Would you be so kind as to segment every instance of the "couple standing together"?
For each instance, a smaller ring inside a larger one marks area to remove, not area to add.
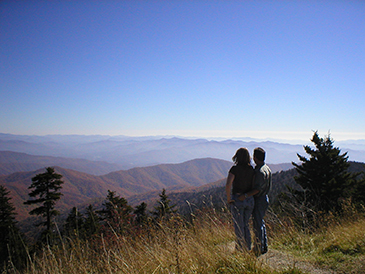
[[[268,194],[271,188],[272,182],[272,177],[270,168],[265,163],[265,151],[261,148],[255,148],[253,154],[253,159],[256,165],[254,169],[252,166],[249,151],[245,148],[239,148],[232,159],[235,164],[229,171],[226,184],[227,201],[230,206],[234,224],[235,232],[237,239],[237,247],[244,250],[251,250],[251,236],[249,226],[249,220],[252,215],[255,238],[254,243],[254,251],[257,256],[266,253],[268,248],[266,230],[264,219],[265,214],[268,208],[269,202]]]

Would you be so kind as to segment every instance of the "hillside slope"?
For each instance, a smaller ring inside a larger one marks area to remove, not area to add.
[[[184,214],[206,206],[213,207],[219,210],[226,208],[225,179],[221,179],[214,182],[197,187],[192,187],[188,189],[184,189],[179,191],[175,191],[172,189],[168,189],[168,195],[171,200],[171,203],[176,205],[180,213]],[[272,180],[273,186],[269,195],[270,199],[270,204],[274,203],[280,193],[287,191],[287,186],[294,188],[300,188],[295,182],[294,178],[297,174],[297,172],[293,167],[292,169],[284,171],[273,172]],[[147,202],[149,209],[153,207],[159,198],[157,190],[139,195],[133,195],[127,200],[134,206],[143,202]],[[361,172],[365,173],[365,163],[350,162],[349,172]]]
[[[117,185],[110,182],[106,182],[97,176],[92,175],[72,170],[64,169],[65,168],[55,167],[55,171],[63,176],[62,180],[64,181],[61,191],[63,195],[57,204],[57,208],[62,211],[78,204],[86,202],[91,199],[105,196],[108,189],[122,193],[125,195],[129,193]],[[0,176],[0,184],[5,186],[10,192],[12,198],[12,202],[16,208],[18,214],[17,219],[20,220],[28,217],[28,212],[32,207],[23,205],[23,202],[29,199],[28,193],[32,178],[37,174],[45,172],[45,169],[39,169],[39,170],[28,172],[20,172],[5,176]]]
[[[76,205],[87,202],[94,198],[102,198],[106,196],[108,190],[115,191],[119,195],[126,198],[132,195],[140,194],[152,191],[160,191],[164,188],[172,188],[176,190],[188,187],[204,185],[210,182],[225,178],[231,163],[223,160],[206,158],[208,159],[198,159],[179,164],[171,164],[161,165],[144,168],[135,168],[130,170],[114,172],[101,176],[97,176],[59,167],[55,167],[55,171],[63,176],[64,183],[62,190],[63,196],[56,206],[61,210],[67,210]],[[0,183],[10,190],[10,194],[13,199],[12,201],[17,209],[19,220],[27,217],[30,208],[23,205],[23,202],[28,199],[29,187],[31,183],[31,178],[37,174],[45,172],[45,169],[28,172],[19,172],[4,176],[0,176]]]
[[[10,151],[0,151],[0,175],[9,175],[16,172],[23,172],[32,171],[51,166],[58,166],[63,168],[70,169],[94,175],[104,175],[112,172],[121,170],[123,165],[99,161],[93,161],[76,158],[68,158],[48,156],[39,156]],[[270,165],[274,171],[291,169],[293,166],[289,163],[283,163],[281,164],[272,164]],[[209,175],[211,171],[207,170],[207,174]]]

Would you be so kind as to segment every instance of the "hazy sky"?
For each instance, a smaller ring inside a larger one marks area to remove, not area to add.
[[[320,135],[326,135],[330,130],[333,140],[365,139],[365,1],[231,1],[227,0],[217,1],[135,1],[129,0],[73,1],[11,1],[1,0],[0,7],[0,97],[0,133],[44,135],[48,134],[165,135],[208,137],[241,137],[295,139],[310,139],[314,130],[318,130]]]

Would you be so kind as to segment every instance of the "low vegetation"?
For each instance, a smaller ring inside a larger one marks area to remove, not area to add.
[[[364,211],[360,211],[354,210],[345,214],[340,217],[331,214],[327,214],[318,219],[318,224],[314,227],[310,227],[306,230],[302,230],[293,224],[292,220],[288,220],[283,224],[278,227],[271,227],[271,248],[283,251],[295,256],[298,260],[309,262],[318,267],[331,270],[334,273],[365,273],[365,230],[363,229],[365,225],[365,218]]]
[[[287,262],[288,268],[278,269],[248,253],[243,253],[234,249],[234,233],[229,214],[222,214],[208,209],[196,213],[192,221],[187,221],[178,215],[174,215],[157,223],[153,227],[147,228],[134,234],[122,235],[115,233],[108,235],[101,235],[85,240],[75,237],[69,237],[59,236],[58,243],[54,245],[45,245],[37,251],[29,252],[27,265],[21,270],[12,268],[10,263],[7,273],[161,273],[307,273],[293,263]],[[318,268],[327,269],[341,273],[364,273],[365,267],[365,233],[364,229],[365,221],[364,215],[357,212],[347,218],[327,217],[322,226],[314,231],[306,231],[298,230],[294,224],[288,220],[284,222],[275,218],[273,214],[269,214],[268,219],[270,250],[276,249],[294,255],[296,260],[310,262]]]
[[[259,263],[254,256],[235,251],[231,248],[234,236],[228,216],[220,216],[212,211],[201,212],[192,222],[187,222],[177,215],[172,216],[169,220],[161,220],[152,228],[147,230],[142,234],[123,236],[115,233],[106,237],[102,235],[93,239],[84,240],[68,237],[59,239],[59,244],[53,246],[45,245],[41,250],[29,255],[29,263],[22,273],[272,273],[272,269]],[[15,268],[11,272],[18,273]]]

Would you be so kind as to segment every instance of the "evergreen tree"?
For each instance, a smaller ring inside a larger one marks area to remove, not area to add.
[[[364,173],[358,173],[358,175],[360,175],[362,174],[362,177],[358,179],[354,188],[353,187],[353,192],[352,197],[353,201],[357,204],[364,205],[365,203],[365,175]]]
[[[25,264],[26,256],[26,250],[24,244],[23,237],[20,232],[16,225],[15,216],[15,208],[11,202],[11,197],[9,197],[9,192],[4,186],[0,185],[0,269],[6,268],[7,262],[10,261],[12,265],[19,269]]]
[[[92,205],[89,205],[86,209],[86,216],[84,222],[84,229],[85,237],[87,238],[94,235],[99,233],[100,229],[100,219],[94,210]]]
[[[328,136],[321,139],[316,131],[311,140],[315,146],[315,150],[308,146],[304,146],[305,152],[311,157],[308,159],[302,155],[297,154],[299,159],[302,163],[301,165],[292,162],[299,175],[295,177],[295,181],[302,187],[304,191],[295,191],[296,198],[303,201],[314,209],[328,211],[334,209],[339,209],[340,205],[340,201],[351,196],[351,194],[356,175],[348,172],[349,163],[347,153],[342,154],[339,148],[333,146],[333,140]]]
[[[38,204],[42,204],[42,205],[30,211],[29,214],[34,215],[39,215],[45,218],[45,221],[39,224],[40,225],[46,226],[45,236],[51,235],[51,228],[53,224],[52,217],[60,214],[55,208],[55,204],[60,198],[63,194],[59,191],[62,187],[63,182],[61,179],[62,175],[55,173],[54,168],[48,167],[45,173],[39,174],[32,178],[32,183],[28,189],[33,189],[28,195],[33,198],[36,197],[35,199],[31,199],[23,203],[27,205]]]
[[[144,202],[143,202],[139,205],[138,205],[134,211],[136,224],[140,226],[146,225],[148,221],[147,208],[147,204]]]
[[[154,207],[154,210],[153,215],[156,216],[157,219],[160,219],[173,213],[175,213],[178,211],[174,209],[177,206],[175,205],[170,205],[171,201],[168,197],[164,188],[161,193],[162,194],[159,194],[160,199],[157,201],[158,205]]]
[[[84,221],[83,216],[76,207],[73,207],[66,220],[64,227],[64,233],[69,236],[75,236],[79,237],[79,236],[84,234],[83,231],[83,225]]]
[[[103,204],[104,208],[98,212],[101,216],[101,220],[108,226],[110,226],[116,232],[120,233],[124,231],[130,225],[132,221],[132,217],[131,212],[132,214],[133,209],[128,203],[126,199],[122,197],[115,195],[117,194],[113,191],[108,190],[108,192],[106,200]]]

